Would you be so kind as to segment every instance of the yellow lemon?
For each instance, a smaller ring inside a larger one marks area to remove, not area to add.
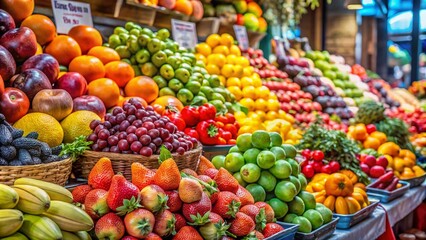
[[[269,97],[269,99],[277,100],[278,99],[276,94],[274,92],[270,92]]]
[[[206,42],[211,48],[213,48],[219,45],[221,40],[221,37],[217,34],[211,34],[211,35],[207,37]]]
[[[248,86],[252,86],[255,84],[253,84],[254,82],[252,78],[250,77],[242,77],[241,80],[241,85],[243,88]]]
[[[235,112],[234,115],[235,118],[238,122],[246,118],[247,117],[245,113],[241,111],[237,112]]]
[[[256,98],[268,99],[270,92],[270,90],[265,86],[259,86],[261,87],[257,87],[255,91],[256,93]]]
[[[237,58],[237,56],[232,54],[229,55],[225,58],[227,58],[227,62],[228,64],[232,64],[234,65],[238,63]]]
[[[226,63],[226,57],[222,54],[212,54],[207,57],[207,63],[210,64],[214,64],[218,66],[219,68],[223,67]]]
[[[240,65],[244,67],[246,67],[250,66],[250,62],[249,61],[246,57],[240,56],[238,59],[238,65]]]
[[[213,53],[222,54],[226,56],[229,55],[229,50],[227,46],[219,45],[221,46],[218,46],[213,49]]]
[[[248,67],[243,67],[243,76],[247,77],[252,76],[254,72],[254,68],[250,66]]]
[[[246,133],[252,133],[257,129],[255,129],[251,126],[243,126],[239,129],[238,134],[239,135]]]
[[[260,110],[256,110],[255,112],[260,118],[262,122],[267,118],[265,118],[266,116],[265,112]]]
[[[213,64],[207,64],[206,69],[209,74],[214,74],[219,75],[221,72],[218,66],[217,66]]]
[[[238,101],[243,97],[241,89],[237,86],[230,86],[226,88],[230,91],[229,92],[234,95],[236,100]]]
[[[248,98],[255,99],[256,93],[256,88],[252,86],[247,86],[242,89],[243,96],[244,98]]]
[[[255,108],[256,110],[267,111],[267,101],[261,98],[260,98],[256,100],[255,103]]]
[[[262,80],[259,78],[254,77],[252,78],[253,82],[253,86],[256,87],[261,87],[262,85]]]
[[[275,111],[268,111],[266,114],[265,119],[268,120],[272,120],[277,119],[279,118],[279,114]]]
[[[203,55],[199,53],[198,53],[196,54],[195,55],[195,56],[197,60],[197,61],[201,61],[205,64],[207,64],[207,58]]]
[[[232,45],[230,48],[230,53],[236,56],[241,56],[241,52],[240,48],[236,45]]]
[[[232,76],[239,78],[243,77],[243,67],[242,67],[238,65],[234,65],[234,75]]]
[[[209,44],[205,43],[201,43],[197,44],[195,48],[196,52],[201,54],[207,57],[208,56],[212,53],[211,46],[210,48]]]
[[[225,64],[222,68],[221,70],[221,74],[227,78],[235,76],[234,75],[234,65],[229,64]]]
[[[273,99],[268,99],[267,102],[267,107],[269,111],[273,111],[277,112],[280,108],[280,104],[277,100]]]
[[[231,47],[234,43],[234,38],[232,37],[233,36],[227,33],[225,33],[220,36],[220,44],[224,46]]]
[[[230,77],[232,78],[228,78],[226,83],[226,87],[234,86],[238,86],[236,87],[241,88],[241,83],[240,79],[235,77]]]
[[[224,76],[220,75],[218,76],[222,86],[225,86],[226,82],[226,78]]]
[[[242,98],[239,103],[245,107],[249,109],[249,111],[255,110],[254,109],[254,103],[253,99],[249,98]]]

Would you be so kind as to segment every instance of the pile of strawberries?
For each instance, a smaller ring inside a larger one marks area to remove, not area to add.
[[[246,189],[239,185],[238,181],[224,168],[217,170],[208,159],[202,157],[197,172],[186,168],[180,171],[174,160],[170,158],[163,161],[157,170],[151,170],[139,163],[133,163],[131,167],[132,177],[131,182],[119,174],[114,174],[110,160],[106,158],[101,158],[92,170],[88,178],[88,185],[82,185],[75,188],[73,192],[74,201],[84,204],[84,209],[96,222],[94,233],[98,239],[160,239],[167,237],[175,240],[230,239],[264,239],[285,229],[278,224],[274,223],[274,212],[271,206],[264,202],[255,202],[253,197]]]

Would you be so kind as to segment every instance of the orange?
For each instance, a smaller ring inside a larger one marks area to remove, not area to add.
[[[88,84],[88,95],[92,95],[97,97],[101,99],[105,105],[106,109],[114,106],[119,102],[120,94],[120,90],[118,86],[113,80],[106,78],[101,78],[93,81]]]
[[[377,151],[379,154],[388,155],[394,157],[399,155],[400,147],[396,144],[392,142],[386,142],[379,147]]]
[[[37,43],[37,50],[35,55],[38,55],[43,53],[43,50],[41,45]]]
[[[105,65],[105,73],[106,71],[105,77],[109,78],[115,81],[119,87],[124,87],[129,81],[135,77],[135,74],[133,68],[128,63],[120,61],[114,61]]]
[[[234,46],[234,40],[233,36],[227,33],[225,33],[221,35],[220,44],[224,46],[231,47],[233,44]]]
[[[69,65],[69,71],[72,72],[77,72],[81,74],[86,80],[89,83],[94,80],[105,77],[105,68],[102,62],[97,58],[92,56],[83,55],[73,59]]]
[[[230,52],[228,47],[226,46],[221,45],[219,46],[218,46],[213,49],[213,53],[222,54],[226,56],[229,55]]]
[[[9,13],[13,18],[17,24],[22,21],[33,13],[34,7],[34,0],[3,0],[1,1],[0,2],[0,9],[2,9]]]
[[[68,33],[69,36],[76,40],[80,47],[83,54],[85,54],[92,48],[96,46],[101,46],[102,44],[102,37],[98,30],[94,28],[88,26],[82,25],[72,27]]]
[[[75,58],[81,55],[81,51],[80,47],[76,41],[72,38],[68,36],[64,35],[62,35],[54,38],[52,42],[49,43],[45,49],[45,53],[47,53],[51,55],[58,60],[59,64],[64,66],[68,66],[71,61]]]
[[[219,45],[220,43],[221,38],[220,35],[216,34],[212,34],[207,37],[206,42],[211,48],[213,48]]]
[[[96,46],[92,48],[91,48],[87,54],[87,55],[94,56],[101,60],[104,65],[105,65],[110,62],[115,61],[119,61],[120,59],[120,57],[118,53],[113,49],[103,46]]]
[[[143,99],[149,103],[153,102],[158,96],[159,89],[157,84],[150,78],[146,76],[140,76],[134,78],[129,81],[125,87],[125,95],[128,96],[135,96],[143,98]]]
[[[353,133],[353,137],[357,140],[358,140],[362,141],[366,139],[368,135],[364,124],[357,124],[354,129]]]
[[[197,44],[195,48],[196,52],[201,54],[205,56],[206,57],[211,54],[212,51],[210,47],[207,43],[200,43],[198,44]]]
[[[27,27],[29,28],[35,33],[36,37],[38,43],[42,46],[50,42],[55,38],[56,34],[56,28],[53,22],[47,17],[43,15],[37,14],[35,14],[28,17],[22,22],[21,27]]]
[[[184,107],[180,100],[175,97],[171,96],[163,96],[158,98],[153,102],[152,101],[151,106],[153,106],[156,112],[160,114],[163,114],[164,111],[167,106],[172,106],[176,107],[180,112]]]
[[[180,12],[186,15],[191,15],[193,11],[193,7],[190,1],[186,0],[177,0],[175,6],[173,10]]]
[[[368,136],[366,140],[363,143],[364,148],[368,148],[376,150],[380,147],[381,144],[379,139],[369,136]]]
[[[386,142],[387,141],[387,137],[385,133],[377,131],[375,131],[371,133],[370,136],[371,137],[378,139],[380,142],[380,144],[382,144]]]

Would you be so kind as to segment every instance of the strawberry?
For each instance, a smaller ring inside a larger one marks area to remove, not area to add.
[[[131,167],[132,179],[132,183],[136,185],[139,189],[142,189],[147,186],[153,183],[153,177],[155,174],[155,172],[147,168],[142,164],[137,162],[133,163],[132,163]]]
[[[106,190],[100,189],[94,189],[88,193],[84,202],[85,210],[88,214],[93,220],[97,220],[98,219],[109,212],[110,210],[108,206],[106,201],[108,193]]]
[[[209,221],[212,223],[216,223],[220,221],[224,222],[224,219],[219,215],[213,212],[210,212],[209,217]]]
[[[112,179],[111,186],[108,192],[107,201],[108,207],[114,211],[119,211],[123,214],[130,212],[140,206],[139,203],[140,198],[139,197],[139,189],[133,184],[125,179],[125,177],[121,175],[115,175]]]
[[[207,170],[210,169],[215,169],[215,167],[210,160],[203,156],[201,156],[200,159],[199,164],[197,169],[197,173],[200,175],[203,174],[208,175],[204,172]]]
[[[163,161],[160,166],[157,170],[154,176],[153,183],[159,186],[164,190],[168,191],[172,190],[176,190],[178,189],[181,177],[180,174],[178,167],[176,163],[173,159],[168,159],[164,161]]]
[[[96,222],[95,229],[95,233],[97,238],[100,239],[120,239],[124,236],[125,232],[125,227],[120,217],[113,213],[108,213],[102,217]]]
[[[231,223],[231,225],[229,229],[229,232],[239,237],[241,237],[247,235],[255,229],[255,222],[247,215],[241,212],[237,212],[239,213],[236,213],[235,218]]]
[[[225,219],[233,218],[238,211],[240,207],[241,203],[236,195],[231,192],[225,191],[223,191],[218,193],[218,199],[214,206],[212,211],[218,214]]]
[[[110,159],[103,157],[104,158],[100,158],[90,172],[88,178],[88,185],[95,189],[103,189],[107,191],[109,190],[112,180],[114,173]]]
[[[160,213],[159,213],[155,216],[155,220],[154,231],[157,234],[162,237],[175,234],[175,226],[176,220],[174,215],[168,210],[166,210]]]
[[[268,204],[264,202],[256,202],[254,205],[260,208],[265,210],[266,220],[269,223],[274,221],[275,216],[273,208]]]
[[[204,182],[209,184],[211,185],[216,184],[212,178],[206,175],[198,175],[197,178]]]
[[[205,194],[203,191],[201,200],[197,202],[186,204],[188,203],[184,203],[182,208],[182,212],[184,216],[188,222],[195,223],[201,225],[207,222],[209,214],[209,210],[210,212],[212,208],[211,202],[209,198],[206,193]]]
[[[185,226],[179,230],[173,238],[173,240],[204,240],[194,227],[189,226]]]
[[[155,233],[151,233],[144,239],[147,240],[162,240],[162,238],[156,234]]]
[[[261,240],[263,240],[265,237],[262,233],[256,230],[254,231],[256,239]]]
[[[144,207],[145,208],[153,212],[154,213],[164,210],[167,206],[168,197],[163,189],[156,185],[152,184],[143,188],[140,193],[141,199],[141,203]]]
[[[201,184],[197,181],[186,177],[181,179],[178,190],[179,196],[183,203],[190,203],[198,201],[201,199],[203,191]]]
[[[238,181],[225,169],[224,168],[220,168],[217,174],[214,178],[218,187],[220,191],[228,191],[234,193],[235,193],[238,191],[239,185]]]
[[[193,170],[188,168],[184,168],[186,169],[183,169],[180,171],[186,174],[189,175],[196,177],[199,175]]]
[[[82,185],[75,187],[72,192],[74,202],[83,204],[87,195],[92,189],[93,188],[88,185]]]
[[[236,194],[239,198],[241,202],[241,206],[244,206],[250,204],[254,204],[254,199],[250,192],[248,190],[241,186],[240,185],[236,193]]]
[[[263,234],[265,238],[269,237],[285,229],[280,225],[276,223],[267,223],[262,233]]]
[[[179,193],[175,190],[171,191],[167,191],[165,192],[168,197],[167,204],[168,209],[172,212],[174,213],[180,211],[182,207],[182,203],[183,204],[179,196]]]
[[[200,234],[202,235],[204,239],[222,239],[222,237],[226,236],[228,228],[231,226],[227,225],[224,221],[220,221],[216,223],[210,222],[200,227],[199,230]]]
[[[233,240],[236,239],[229,236],[224,236],[220,239],[223,240]]]
[[[211,169],[206,169],[208,170],[204,171],[204,175],[206,175],[213,179],[214,179],[218,172],[218,170],[214,168],[209,168]]]
[[[216,203],[218,198],[218,193],[220,192],[216,192],[210,195],[210,199],[212,203],[213,206],[215,203]]]
[[[178,213],[174,213],[175,218],[176,220],[175,227],[175,231],[179,231],[182,227],[187,226],[186,220],[184,216],[182,214]]]
[[[155,222],[155,218],[153,214],[149,211],[145,209],[139,208],[127,214],[124,219],[125,226],[128,233],[129,234],[134,237],[140,238],[144,238],[149,235],[148,234],[152,232]]]
[[[253,221],[256,221],[256,217],[259,213],[260,212],[260,208],[252,204],[251,205],[247,205],[240,208],[239,212],[245,213],[247,215],[252,218]]]
[[[120,240],[138,240],[138,238],[131,236],[125,236]]]

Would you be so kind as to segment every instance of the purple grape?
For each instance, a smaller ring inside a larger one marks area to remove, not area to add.
[[[165,124],[163,120],[159,119],[160,120],[156,120],[154,123],[154,124],[156,127],[157,128],[164,128],[165,126]]]
[[[143,156],[149,157],[152,156],[153,152],[152,149],[146,146],[144,147],[142,147],[139,153]]]
[[[110,148],[108,147],[106,147],[102,149],[102,152],[110,152]]]
[[[166,129],[162,128],[158,131],[160,131],[160,135],[163,140],[165,140],[165,139],[169,138],[170,134],[170,132]]]
[[[192,149],[193,149],[193,143],[190,141],[185,142],[187,143],[188,147],[188,151]]]
[[[143,127],[147,129],[148,131],[155,128],[155,127],[154,123],[150,122],[144,122],[142,126]]]
[[[137,127],[132,125],[133,126],[129,126],[126,130],[126,131],[128,134],[133,133],[135,133],[137,129]]]
[[[130,103],[125,103],[123,106],[123,110],[126,111],[132,106]]]
[[[120,125],[116,125],[112,128],[118,132],[120,128]]]
[[[113,109],[112,113],[115,117],[116,116],[121,113],[124,113],[123,109],[119,107],[117,107]]]
[[[134,102],[133,105],[134,105],[136,109],[142,109],[143,107],[143,105],[139,102]]]
[[[151,106],[147,106],[145,109],[148,111],[149,111],[153,112],[154,110],[155,109]]]
[[[99,148],[102,149],[108,146],[108,144],[106,140],[98,140],[97,143]]]
[[[126,131],[126,130],[130,125],[129,121],[125,120],[124,121],[120,123],[120,131]]]
[[[103,140],[107,140],[110,135],[110,134],[109,130],[105,129],[101,129],[103,130],[100,130],[98,134],[97,134],[99,139]]]
[[[111,146],[110,148],[110,152],[116,153],[120,153],[121,152],[118,146]]]
[[[99,139],[98,138],[97,134],[93,133],[89,135],[87,139],[89,141],[95,142]]]
[[[112,124],[110,125],[114,125],[113,126],[117,124],[116,117],[115,116],[111,116],[108,121]]]
[[[109,121],[110,117],[111,119],[111,114],[106,114],[104,118],[105,121]]]
[[[118,142],[118,146],[121,151],[125,151],[129,149],[129,144],[126,139],[122,139]]]
[[[98,125],[95,129],[94,133],[95,132],[97,135],[100,131],[101,130],[106,128],[102,125]]]
[[[132,142],[138,141],[138,137],[135,135],[137,134],[131,133],[129,134],[128,134],[127,138],[126,138],[129,144],[134,143]]]
[[[180,147],[180,145],[179,141],[175,140],[173,140],[172,144],[174,152],[175,151]]]
[[[157,146],[153,143],[152,142],[148,144],[148,147],[150,147],[154,153],[157,149]]]
[[[189,150],[188,145],[186,142],[180,142],[180,147],[184,148],[186,152],[187,151]]]
[[[135,115],[129,115],[128,117],[127,115],[127,120],[131,123],[132,123],[137,119]]]
[[[125,154],[132,154],[134,153],[130,150],[125,150],[127,151],[123,151],[120,153]]]
[[[121,140],[122,139],[126,139],[127,137],[127,133],[125,132],[121,132],[118,134],[118,138]]]
[[[136,107],[131,105],[131,107],[130,105],[126,111],[127,115],[134,115],[135,114],[137,109],[136,108]]]
[[[120,123],[124,121],[125,119],[126,121],[126,115],[124,113],[120,113],[116,116],[116,120],[117,124],[122,124]]]
[[[145,110],[143,109],[138,109],[135,114],[135,115],[138,119],[142,119],[147,116],[147,114]]]
[[[163,139],[164,142],[167,142],[172,143],[174,139],[172,135],[170,133],[168,137]]]
[[[173,149],[173,145],[172,144],[168,142],[164,142],[163,145],[170,151],[174,150]]]
[[[106,129],[110,129],[112,126],[111,122],[107,121],[106,120],[103,124]]]
[[[155,138],[151,141],[158,147],[160,147],[162,144],[163,143],[161,138],[157,137],[158,138]]]
[[[136,120],[132,122],[132,125],[138,128],[142,126],[143,122],[141,121],[143,120],[137,119]]]
[[[143,117],[142,120],[144,123],[147,122],[152,122],[152,121],[151,117]]]
[[[151,143],[151,137],[148,135],[144,135],[140,137],[139,140],[144,146],[150,145],[148,144]]]
[[[170,122],[166,124],[165,127],[169,132],[173,134],[176,133],[177,129],[177,127],[172,123]]]
[[[89,126],[91,130],[93,130],[102,122],[98,120],[93,120],[92,122],[91,120],[90,126]]]
[[[150,117],[152,121],[153,122],[157,121],[159,118],[158,116],[153,115],[151,116]]]
[[[180,148],[177,148],[176,152],[181,155],[183,155],[185,153],[185,149],[182,147],[178,147]]]
[[[116,146],[118,144],[119,138],[116,136],[112,136],[108,137],[108,141],[107,139],[109,145],[112,146]]]
[[[100,151],[101,150],[98,145],[98,143],[97,145],[96,143],[92,145],[92,150],[95,151]]]
[[[146,128],[140,127],[138,128],[137,128],[135,132],[136,136],[140,137],[139,138],[143,135],[147,134],[148,132]]]
[[[158,130],[154,128],[155,129],[152,129],[148,131],[148,135],[153,139],[159,137],[160,135],[160,134],[159,130]]]
[[[143,147],[142,143],[138,142],[140,141],[135,141],[134,143],[133,141],[130,147],[130,149],[134,152],[139,152],[142,148]]]

